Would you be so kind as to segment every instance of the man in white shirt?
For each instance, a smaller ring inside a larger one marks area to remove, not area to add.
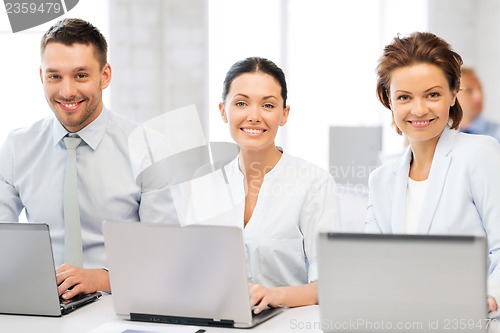
[[[100,31],[89,23],[79,19],[64,19],[53,26],[42,36],[40,76],[46,99],[55,116],[43,119],[26,128],[12,131],[0,151],[0,221],[17,221],[20,213],[25,208],[28,221],[47,223],[50,227],[59,291],[63,298],[70,298],[79,293],[87,293],[99,290],[110,291],[109,277],[107,272],[102,227],[102,220],[141,221],[158,222],[176,218],[168,187],[150,188],[142,182],[141,176],[134,177],[129,155],[129,134],[137,125],[103,107],[102,92],[111,82],[112,70],[107,61],[107,43]],[[76,149],[77,188],[77,220],[79,215],[81,235],[80,259],[83,251],[82,265],[68,264],[68,252],[65,248],[65,237],[68,233],[65,218],[65,174],[68,152],[65,143],[68,135],[82,138]]]

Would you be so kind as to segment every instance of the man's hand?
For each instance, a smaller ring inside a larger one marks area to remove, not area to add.
[[[63,264],[56,269],[56,275],[59,294],[64,299],[69,299],[81,293],[85,294],[100,291],[110,291],[109,273],[104,269],[85,269],[67,264]]]

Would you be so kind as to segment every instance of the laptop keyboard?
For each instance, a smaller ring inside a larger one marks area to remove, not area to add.
[[[60,304],[65,305],[66,305],[70,303],[78,301],[89,295],[86,294],[79,294],[70,299],[63,299],[62,297],[58,298],[60,299]]]
[[[266,307],[264,310],[257,314],[253,313],[256,307],[255,305],[253,308],[252,306],[252,316],[253,318],[262,316],[267,315],[267,313],[271,312],[277,308]]]

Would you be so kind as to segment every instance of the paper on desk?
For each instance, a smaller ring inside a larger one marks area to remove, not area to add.
[[[162,324],[143,324],[127,322],[108,322],[88,332],[91,333],[196,333],[200,328],[193,326],[185,326],[181,325],[175,326],[165,326]]]

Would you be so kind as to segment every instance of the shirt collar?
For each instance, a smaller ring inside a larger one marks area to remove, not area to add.
[[[107,125],[109,116],[107,109],[103,107],[102,111],[98,117],[91,123],[76,133],[82,140],[94,150],[96,149],[104,136],[106,132]],[[57,145],[69,132],[64,128],[56,117],[54,117],[53,134],[54,145]]]
[[[276,173],[280,171],[279,170],[283,168],[283,166],[288,158],[287,152],[286,154],[281,146],[276,146],[276,147],[282,154],[275,166],[264,175],[264,179],[271,177],[271,176]],[[235,164],[235,170],[232,171],[236,171],[243,176],[243,173],[239,167],[239,162],[240,156],[239,153],[235,159],[236,163]]]
[[[435,156],[440,155],[445,157],[449,155],[453,148],[459,133],[458,130],[451,129],[449,126],[445,126],[445,127],[438,141],[437,145],[435,149]],[[410,145],[409,145],[399,161],[394,165],[393,172],[396,174],[402,171],[406,173],[408,172],[408,165],[411,163],[413,154]]]

